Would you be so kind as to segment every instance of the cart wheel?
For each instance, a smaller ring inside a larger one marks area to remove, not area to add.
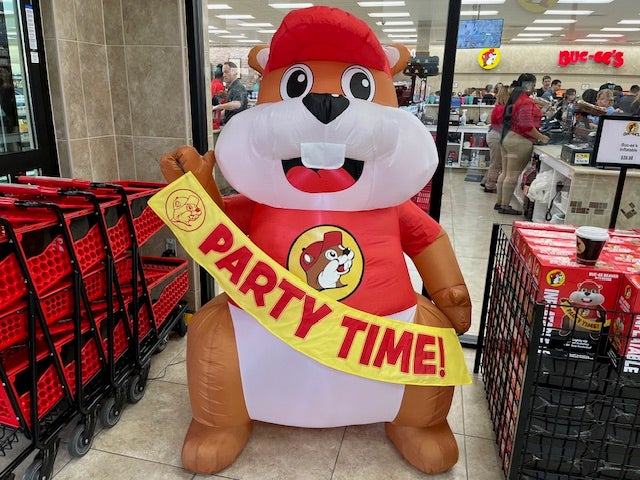
[[[25,480],[40,480],[40,477],[43,464],[43,460],[40,458],[36,458],[27,468],[24,473],[22,479]]]
[[[82,457],[89,451],[92,445],[93,437],[86,436],[86,427],[83,423],[79,423],[73,430],[69,438],[68,445],[68,451],[72,457]]]
[[[183,314],[180,319],[176,322],[175,330],[180,337],[184,337],[187,333],[187,324]]]
[[[147,361],[146,364],[141,367],[141,371],[130,378],[128,385],[127,394],[127,398],[130,403],[136,403],[140,401],[144,395],[146,389],[146,385],[151,365],[151,361]]]
[[[99,415],[99,419],[100,423],[103,428],[111,428],[117,424],[121,417],[122,410],[121,407],[116,405],[116,401],[114,397],[109,397],[105,399],[100,408]]]
[[[159,353],[165,350],[168,344],[169,339],[168,336],[163,337],[165,338],[160,339],[156,347],[155,352],[155,353]]]

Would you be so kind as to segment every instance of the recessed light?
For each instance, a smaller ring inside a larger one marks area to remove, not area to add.
[[[397,26],[408,25],[412,25],[415,23],[412,21],[408,20],[404,21],[400,20],[401,21],[388,21],[382,22],[380,21],[376,22],[376,25],[381,26]]]
[[[622,34],[605,34],[591,33],[593,34],[588,34],[587,37],[602,38],[617,38],[625,36]]]
[[[518,37],[549,37],[553,35],[550,33],[518,33]]]
[[[568,16],[577,15],[589,15],[593,14],[593,10],[547,10],[543,13],[546,15],[570,15]]]
[[[262,41],[254,39],[239,39],[238,42],[241,43],[253,43],[258,44],[263,43]]]
[[[225,38],[238,39],[242,39],[247,37],[244,35],[219,35],[220,38]]]
[[[537,42],[545,40],[542,38],[537,37],[538,38],[514,38],[510,41],[513,42]]]
[[[596,42],[598,43],[605,42],[609,41],[607,39],[603,39],[587,38],[584,38],[580,39],[574,39],[573,42]]]
[[[268,34],[272,34],[276,32],[276,30],[274,29],[270,30],[257,30],[258,33]]]
[[[621,20],[617,23],[619,24],[638,25],[640,24],[640,20]]]
[[[563,27],[525,27],[524,31],[559,31],[563,30]]]
[[[243,27],[273,27],[273,24],[269,23],[263,23],[255,22],[257,23],[247,22],[242,22],[238,24],[238,26]]]
[[[216,15],[216,17],[221,19],[228,20],[238,20],[248,19],[252,19],[256,18],[251,15],[245,14],[230,14],[228,15]]]
[[[368,16],[375,18],[385,17],[389,18],[404,17],[408,17],[411,15],[407,12],[371,12],[373,13],[368,13]]]
[[[217,29],[210,29],[209,28],[208,33],[213,34],[226,34],[231,33],[227,30]]]
[[[307,8],[313,6],[313,3],[270,3],[269,6],[273,8],[280,9],[292,9]]]
[[[413,38],[417,37],[417,34],[388,34],[387,36],[390,38]]]
[[[605,27],[601,29],[601,31],[620,32],[635,32],[640,31],[640,28],[636,27],[619,27],[621,28],[615,27]]]
[[[414,38],[407,38],[403,39],[393,39],[392,42],[395,43],[412,44],[416,43],[416,39]]]
[[[466,10],[460,12],[461,17],[462,16],[493,16],[498,14],[498,10],[484,10],[486,11],[479,10],[481,11],[473,10]]]
[[[392,33],[411,32],[416,32],[416,28],[384,28],[382,31],[386,33]]]
[[[217,10],[229,9],[233,8],[226,4],[208,4],[207,8],[213,10]]]
[[[577,19],[535,19],[532,23],[557,24],[576,23]]]
[[[397,1],[366,1],[358,2],[358,6],[366,8],[367,7],[390,7],[405,6],[405,2],[401,0]]]

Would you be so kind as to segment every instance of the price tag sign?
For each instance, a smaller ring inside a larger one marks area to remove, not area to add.
[[[633,168],[640,168],[640,117],[617,115],[606,115],[600,117],[593,153],[592,165],[597,166],[613,166]]]

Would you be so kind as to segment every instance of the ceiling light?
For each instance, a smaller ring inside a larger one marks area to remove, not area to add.
[[[543,13],[546,15],[590,15],[594,12],[591,10],[547,10]]]
[[[208,4],[208,9],[215,10],[232,9],[230,8],[233,8],[226,4]]]
[[[246,38],[245,35],[221,35],[218,37],[223,38],[240,39]]]
[[[208,33],[213,34],[226,34],[231,33],[227,30],[217,29],[210,29],[209,28]]]
[[[312,7],[314,3],[270,3],[269,6],[273,8],[280,9],[292,9],[305,8]]]
[[[601,29],[601,31],[620,32],[636,32],[640,31],[640,28],[636,27],[619,27],[621,28],[615,27],[605,27]]]
[[[386,17],[390,18],[395,17],[408,17],[411,15],[407,12],[371,12],[373,13],[368,13],[368,16],[377,18],[382,17]]]
[[[401,21],[388,21],[382,22],[380,21],[376,22],[376,25],[381,26],[396,26],[409,25],[413,25],[414,23],[415,22],[409,20],[405,21],[399,20]]]
[[[563,27],[525,27],[524,31],[558,31],[563,30]]]
[[[460,14],[462,16],[490,16],[497,15],[499,11],[495,10],[478,11],[474,10],[468,10],[464,11],[461,11]]]
[[[395,43],[412,44],[416,43],[416,39],[414,38],[406,38],[402,39],[393,39],[392,42]]]
[[[216,17],[221,19],[230,20],[255,19],[253,18],[256,18],[251,15],[241,14],[231,14],[227,15],[217,15]]]
[[[536,19],[532,22],[535,23],[556,24],[576,23],[577,19]]]
[[[478,5],[485,4],[483,5],[490,4],[504,4],[506,0],[462,0],[462,5]]]
[[[549,37],[553,35],[550,33],[518,33],[517,37]]]
[[[591,33],[593,34],[588,34],[587,37],[602,38],[617,38],[625,36],[622,34],[605,34]]]
[[[243,27],[271,27],[274,25],[270,23],[256,23],[246,22],[242,22],[238,24],[238,26]]]
[[[258,33],[268,34],[272,34],[276,32],[276,30],[274,29],[270,30],[257,30]]]
[[[241,43],[252,43],[259,44],[263,43],[262,41],[253,39],[239,39],[238,42]]]
[[[387,36],[390,38],[416,38],[417,36],[417,34],[388,34]]]
[[[537,42],[542,41],[545,39],[543,38],[514,38],[510,41],[515,42]]]
[[[640,20],[621,20],[617,23],[619,24],[638,25],[640,24]]]
[[[416,32],[416,28],[384,28],[382,31],[386,33],[391,33],[410,32]]]
[[[580,39],[574,39],[573,42],[598,42],[596,43],[606,42],[609,40],[605,39],[601,39],[587,38],[584,38]]]
[[[366,1],[358,2],[359,7],[390,7],[405,6],[405,2],[400,0],[401,1]]]
[[[582,0],[578,1],[574,0],[558,0],[557,3],[562,4],[604,4],[611,3],[614,1],[612,0]]]

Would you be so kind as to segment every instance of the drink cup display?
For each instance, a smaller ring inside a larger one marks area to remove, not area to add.
[[[603,228],[588,226],[581,226],[575,232],[576,236],[577,262],[582,264],[593,265],[596,263],[603,248],[609,237],[607,230]]]

